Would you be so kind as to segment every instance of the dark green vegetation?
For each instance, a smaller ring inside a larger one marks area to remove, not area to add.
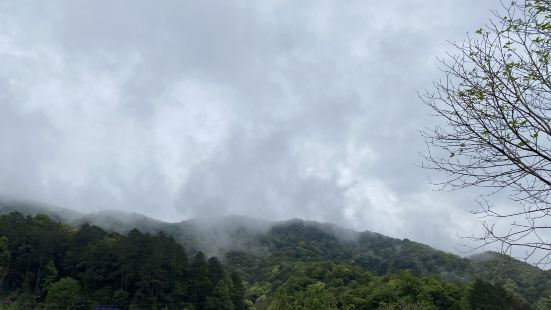
[[[275,309],[309,309],[305,304],[318,303],[318,308],[361,309],[387,308],[392,309],[450,309],[532,309],[539,305],[541,309],[547,309],[546,302],[551,290],[549,273],[538,268],[494,253],[487,253],[467,260],[409,240],[399,240],[368,232],[359,234],[356,239],[346,240],[339,237],[320,224],[291,221],[274,227],[257,239],[255,247],[265,249],[257,254],[241,251],[229,251],[225,257],[229,269],[242,272],[244,279],[254,284],[248,288],[248,299],[270,304]]]
[[[371,232],[358,233],[330,225],[295,220],[281,223],[260,223],[251,219],[228,217],[210,221],[189,221],[171,224],[153,220],[142,216],[105,213],[92,217],[68,216],[47,211],[54,220],[42,215],[32,217],[14,213],[0,216],[0,253],[1,299],[5,308],[9,301],[15,310],[31,305],[53,303],[68,306],[80,304],[104,304],[134,305],[135,309],[163,308],[216,309],[544,309],[551,309],[551,273],[496,253],[485,253],[466,259],[412,241],[395,239]],[[215,257],[208,258],[199,251],[218,256],[223,265]],[[0,214],[13,210],[0,206]],[[101,228],[82,222],[93,222]]]
[[[161,233],[151,235],[132,230],[126,236],[116,233],[109,233],[98,227],[85,224],[78,229],[58,223],[43,215],[24,216],[18,212],[0,216],[0,277],[1,299],[0,308],[15,309],[50,308],[71,309],[76,308],[87,309],[94,305],[119,305],[122,310],[129,307],[133,309],[165,308],[176,309],[186,308],[211,309],[244,309],[244,290],[238,274],[230,274],[220,263],[217,258],[208,258],[200,252],[189,258],[181,245],[171,237]]]

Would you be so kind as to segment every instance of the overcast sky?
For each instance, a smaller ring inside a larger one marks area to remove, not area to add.
[[[170,221],[217,214],[236,214],[271,219],[301,218],[331,222],[345,226],[425,242],[442,249],[453,250],[457,242],[453,235],[472,232],[479,224],[465,211],[472,208],[476,195],[468,191],[456,193],[438,193],[427,183],[431,172],[418,168],[425,145],[417,130],[435,124],[416,93],[431,87],[431,82],[441,77],[437,59],[451,49],[447,41],[460,41],[484,23],[500,2],[496,0],[360,0],[308,1],[304,0],[160,1],[49,1],[0,0],[0,195],[8,198],[30,199],[87,212],[105,209],[123,209]]]

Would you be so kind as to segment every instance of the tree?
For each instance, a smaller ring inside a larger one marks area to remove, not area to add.
[[[47,291],[51,286],[57,278],[59,273],[53,261],[49,260],[45,266],[45,274],[43,278],[42,279],[42,284],[41,286]]]
[[[0,236],[0,267],[7,265],[9,261],[10,255],[8,248],[8,238],[3,236]]]
[[[472,287],[469,292],[468,301],[472,309],[484,309],[491,310],[506,309],[510,308],[511,298],[507,292],[501,287],[492,285],[492,284],[479,279],[476,279],[472,285]]]
[[[474,186],[487,189],[475,213],[483,217],[485,234],[473,237],[485,244],[499,243],[511,255],[513,248],[521,247],[524,258],[537,257],[536,263],[545,263],[551,252],[551,244],[545,236],[551,227],[548,223],[551,207],[551,76],[550,63],[551,41],[551,0],[520,0],[504,6],[502,13],[494,12],[494,17],[487,26],[479,29],[463,43],[451,43],[457,54],[449,53],[449,59],[442,61],[445,77],[434,83],[434,90],[424,93],[423,100],[443,123],[435,127],[422,131],[429,149],[424,167],[442,172],[446,175],[443,181],[434,182],[444,189],[460,189]],[[513,200],[516,208],[493,206],[486,197],[501,191]]]
[[[235,310],[234,305],[232,301],[231,290],[231,284],[229,278],[226,278],[219,281],[214,287],[211,294],[206,298],[205,309],[210,310]]]
[[[3,236],[0,236],[0,288],[1,290],[6,276],[7,276],[9,268],[10,256],[11,256],[9,251],[8,244],[8,238]]]
[[[199,305],[199,309],[204,304],[207,297],[211,292],[212,284],[208,276],[208,268],[205,255],[201,252],[198,252],[194,257],[192,262],[191,269],[190,273],[193,286],[190,290],[190,297],[191,301]]]
[[[67,308],[68,310],[77,306],[81,300],[81,287],[79,283],[74,278],[66,277],[68,278],[63,278],[58,281],[50,286],[46,299],[46,303],[53,306],[54,305],[61,309]]]
[[[230,276],[231,276],[231,280],[233,285],[231,293],[232,299],[234,305],[236,310],[243,310],[247,309],[247,305],[245,303],[245,289],[242,282],[241,278],[238,273],[234,272],[232,272]]]
[[[274,310],[285,309],[302,309],[306,310],[313,309],[335,309],[335,295],[321,282],[318,282],[311,284],[300,290],[295,291],[282,289],[276,291],[276,295],[274,300],[268,309]]]
[[[213,286],[225,277],[225,271],[219,260],[215,257],[212,257],[208,259],[207,264],[207,274],[210,281],[213,285]]]

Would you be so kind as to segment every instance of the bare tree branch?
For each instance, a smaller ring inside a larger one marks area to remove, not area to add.
[[[518,205],[518,209],[514,211],[493,207],[485,200],[474,213],[483,219],[484,235],[470,238],[486,244],[501,244],[502,251],[510,253],[513,248],[525,248],[525,259],[538,255],[543,256],[537,262],[547,262],[551,254],[551,242],[544,237],[551,227],[551,203],[549,199],[551,192],[551,58],[551,0],[514,1],[504,8],[504,14],[496,12],[492,21],[461,43],[450,43],[455,52],[448,54],[448,58],[441,61],[445,78],[434,83],[434,89],[422,95],[423,101],[443,124],[421,131],[428,147],[423,167],[441,172],[445,180],[435,183],[441,190],[453,190],[476,186],[489,189],[489,195],[503,191],[510,193],[511,200]],[[510,218],[509,229],[497,229],[489,219],[501,222]],[[515,222],[521,217],[527,222],[520,224]]]

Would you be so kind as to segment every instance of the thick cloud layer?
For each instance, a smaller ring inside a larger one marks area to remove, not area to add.
[[[120,208],[175,222],[185,218],[218,214],[238,214],[269,219],[307,218],[419,240],[447,250],[455,246],[454,234],[470,232],[478,225],[467,213],[475,195],[434,192],[428,184],[428,172],[415,167],[425,146],[417,131],[434,121],[416,95],[439,77],[437,57],[444,57],[448,41],[463,40],[468,32],[485,23],[499,1],[401,1],[289,1],[283,0],[261,1],[37,1],[7,0],[0,2],[0,196],[46,202],[83,211]]]

